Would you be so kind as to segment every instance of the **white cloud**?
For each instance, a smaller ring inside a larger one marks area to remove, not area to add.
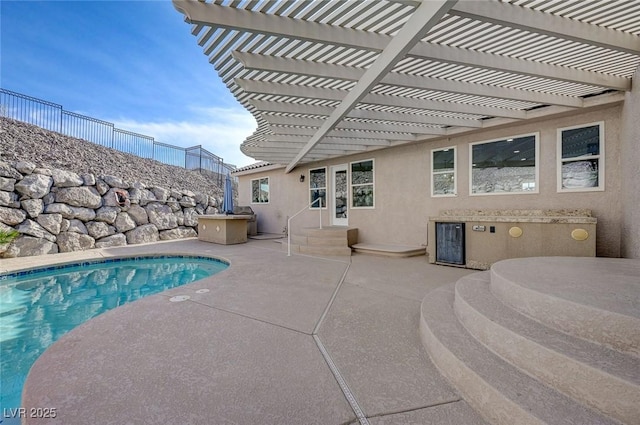
[[[185,121],[143,122],[129,120],[111,120],[117,128],[153,137],[156,141],[183,147],[190,147],[200,145],[205,149],[218,156],[223,158],[224,162],[233,164],[239,167],[257,162],[252,158],[245,156],[240,150],[240,145],[246,137],[250,136],[256,128],[256,122],[252,115],[243,109],[235,108],[222,108],[218,107],[206,108],[192,107],[193,119]]]

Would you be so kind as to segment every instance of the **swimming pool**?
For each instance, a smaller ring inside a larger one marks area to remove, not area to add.
[[[30,368],[47,347],[73,328],[102,313],[129,302],[210,276],[227,268],[229,263],[216,259],[192,256],[145,256],[143,257],[120,258],[71,264],[0,275],[0,345],[2,353],[0,372],[0,411],[5,412],[20,406],[22,388]]]

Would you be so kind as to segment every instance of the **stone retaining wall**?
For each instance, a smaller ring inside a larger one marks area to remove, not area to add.
[[[80,174],[63,170],[38,167],[35,163],[23,161],[0,162],[0,230],[17,230],[21,235],[7,246],[0,247],[0,257],[19,257],[127,245],[197,236],[197,215],[216,213],[220,200],[212,196],[189,191],[147,186],[139,182],[130,183],[118,177],[106,175],[97,177],[93,174]],[[120,206],[116,194],[117,190],[126,196],[126,201]]]

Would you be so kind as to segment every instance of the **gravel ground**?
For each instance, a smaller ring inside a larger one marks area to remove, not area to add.
[[[142,158],[98,145],[81,139],[70,137],[32,125],[10,119],[0,117],[0,160],[9,162],[17,160],[35,162],[39,167],[64,169],[78,173],[92,173],[97,176],[104,175],[118,176],[129,182],[141,182],[149,186],[159,186],[172,189],[189,190],[219,197],[223,195],[223,188],[218,186],[217,178],[179,167],[163,164],[154,160]]]

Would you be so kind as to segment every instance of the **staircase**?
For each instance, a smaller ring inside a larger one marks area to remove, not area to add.
[[[424,299],[421,308],[420,332],[423,343],[437,367],[469,403],[492,424],[640,424],[640,261],[626,259],[546,257],[509,260],[496,263],[490,271],[475,273],[431,292]]]
[[[291,234],[291,252],[312,255],[337,256],[351,256],[351,245],[357,244],[358,229],[340,226],[328,226],[330,227],[316,228],[308,228],[302,229],[301,234]],[[283,246],[286,251],[287,247],[285,242]]]

